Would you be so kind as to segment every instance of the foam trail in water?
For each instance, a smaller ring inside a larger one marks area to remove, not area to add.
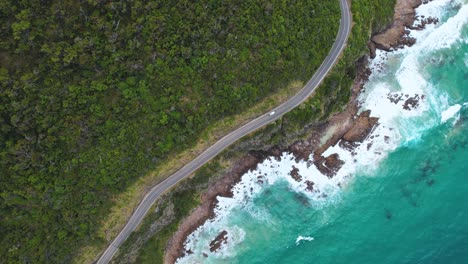
[[[302,236],[298,236],[296,240],[296,245],[299,245],[300,243],[300,241],[312,241],[315,239],[312,237],[305,236],[307,237]]]
[[[441,117],[441,123],[445,123],[448,120],[452,118],[456,118],[456,116],[459,112],[460,108],[461,110],[461,105],[457,104],[450,107],[446,110],[442,112]]]

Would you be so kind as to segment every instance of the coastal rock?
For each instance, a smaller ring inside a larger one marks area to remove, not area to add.
[[[300,160],[307,160],[312,151],[312,146],[309,141],[296,141],[290,146],[289,146],[288,150],[295,156],[297,161]]]
[[[354,152],[353,152],[355,148],[359,146],[361,144],[358,142],[352,142],[344,140],[341,140],[339,143],[339,145],[340,147],[349,151],[352,152],[352,153],[354,157]]]
[[[331,178],[336,175],[336,174],[345,162],[340,159],[339,160],[339,156],[336,152],[323,159],[319,160],[315,163],[318,170],[329,178]]]
[[[291,170],[289,174],[295,181],[299,182],[302,180],[302,176],[299,173],[299,169],[294,166],[293,165],[293,169]]]
[[[282,152],[280,148],[276,146],[273,146],[269,151],[269,152],[277,161],[281,161],[281,158]]]
[[[398,93],[391,93],[387,94],[387,99],[389,99],[391,103],[398,104],[404,100],[404,102],[402,105],[403,109],[409,111],[417,108],[419,105],[420,100],[422,100],[426,97],[424,95],[414,94],[416,95],[410,97],[408,94]]]
[[[411,97],[410,97],[405,101],[403,105],[403,109],[409,111],[414,109],[418,107],[419,105],[419,101],[424,98],[424,95],[421,96],[417,94],[415,96]]]
[[[351,142],[363,142],[363,141],[368,135],[372,130],[375,125],[377,124],[378,118],[374,117],[370,117],[370,110],[361,113],[357,119],[356,117],[356,119],[353,126],[349,131],[344,134],[343,139],[344,140]]]
[[[414,22],[417,18],[415,14],[415,8],[424,2],[420,0],[397,0],[395,8],[394,19],[392,25],[382,32],[374,35],[371,39],[369,46],[371,59],[375,57],[375,50],[378,49],[389,51],[407,46],[411,46],[417,41],[413,38],[408,36],[409,32],[405,28],[422,28],[429,23],[437,23],[435,19],[424,19],[419,26],[413,26]]]
[[[353,117],[357,111],[356,103],[352,103],[348,105],[345,111],[332,117],[331,118],[327,128],[322,132],[322,136],[320,140],[320,144],[316,148],[313,153],[314,160],[316,161],[322,159],[321,155],[325,151],[331,146],[335,146],[340,140],[343,136],[353,125],[354,120]]]
[[[394,23],[401,24],[406,25],[404,26],[409,26],[413,24],[415,17],[415,8],[416,8],[422,4],[424,2],[421,0],[397,0],[396,7],[395,5]]]
[[[210,242],[209,247],[210,245],[210,252],[216,252],[222,245],[227,243],[227,231],[223,230],[214,240]]]
[[[390,51],[408,46],[410,47],[416,43],[416,39],[408,36],[404,28],[405,27],[394,27],[387,30],[385,34],[376,35],[371,39],[374,44],[375,48],[381,49],[381,50]],[[372,52],[375,58],[375,49]]]
[[[368,44],[369,50],[369,54],[370,58],[375,58],[376,56],[376,49],[377,49],[376,45],[374,41],[369,41]]]
[[[307,186],[306,188],[306,191],[313,192],[314,190],[314,182],[308,180],[305,182]]]
[[[340,159],[339,160],[339,155],[336,153],[330,155],[324,159],[324,163],[326,167],[330,169],[334,172],[336,173],[342,166],[344,163],[345,162]]]
[[[391,94],[393,93],[388,93],[387,95],[387,99],[389,99],[391,103],[398,104],[402,99],[403,101],[403,96],[405,96],[401,93],[397,93]]]
[[[440,19],[431,17],[426,18],[422,17],[419,24],[410,26],[407,27],[414,30],[420,30],[424,29],[426,25],[431,24],[436,24],[440,21],[438,20]]]
[[[362,85],[368,81],[370,76],[372,73],[371,69],[369,68],[367,64],[368,56],[363,56],[357,61],[356,65],[357,69],[356,80],[358,84],[358,85]],[[357,94],[360,92],[361,88],[355,87],[353,87],[353,93]]]
[[[399,40],[402,35],[403,35],[404,31],[404,27],[400,26],[398,27],[393,27],[389,29],[383,34],[376,35],[372,37],[372,41],[374,44],[376,48],[387,51],[391,51],[392,47],[398,46],[397,45]]]

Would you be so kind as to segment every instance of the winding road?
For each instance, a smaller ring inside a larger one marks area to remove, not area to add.
[[[142,221],[145,216],[155,201],[165,192],[182,180],[190,175],[221,152],[226,148],[244,136],[276,120],[302,103],[310,96],[323,80],[338,59],[346,44],[351,28],[351,15],[347,0],[340,0],[341,18],[339,31],[331,50],[319,68],[305,86],[294,96],[268,113],[262,115],[227,135],[211,146],[196,158],[175,173],[164,180],[150,190],[143,199],[125,226],[100,257],[97,264],[105,264],[109,263],[115,253],[123,243]]]

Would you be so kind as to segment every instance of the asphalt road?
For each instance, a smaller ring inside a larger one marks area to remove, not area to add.
[[[319,68],[305,86],[294,96],[268,113],[258,117],[247,124],[237,129],[221,139],[193,160],[178,171],[151,189],[143,199],[125,226],[100,257],[97,264],[107,264],[122,244],[136,228],[141,222],[153,204],[161,195],[183,179],[187,177],[213,158],[226,148],[244,136],[276,120],[299,105],[308,98],[319,85],[331,69],[345,47],[351,28],[351,16],[347,0],[340,0],[341,18],[339,31],[331,50]]]

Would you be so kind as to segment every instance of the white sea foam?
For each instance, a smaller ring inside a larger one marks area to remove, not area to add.
[[[439,18],[443,16],[447,7],[453,4],[453,2],[460,2],[462,1],[446,0],[438,0],[436,1],[431,1],[430,3],[421,5],[414,11],[416,11],[416,15],[420,17],[423,16],[428,17],[430,16]]]
[[[364,92],[359,97],[362,106],[361,110],[371,110],[371,115],[379,118],[379,124],[365,140],[353,150],[342,148],[339,143],[323,152],[324,157],[337,153],[344,164],[334,177],[330,178],[322,174],[312,163],[313,157],[309,156],[309,161],[296,161],[292,154],[283,153],[280,161],[270,158],[259,164],[256,170],[247,172],[232,189],[233,198],[219,197],[215,211],[215,216],[188,236],[185,249],[194,253],[178,260],[177,263],[205,263],[234,255],[236,250],[231,249],[236,245],[241,245],[245,237],[245,231],[232,222],[232,214],[241,211],[249,213],[255,220],[271,225],[275,225],[267,210],[255,207],[252,202],[265,188],[281,181],[286,182],[291,189],[307,196],[316,207],[339,201],[341,190],[346,187],[356,173],[370,174],[388,154],[402,144],[418,138],[424,131],[456,116],[462,106],[458,105],[449,106],[448,95],[439,92],[425,79],[425,75],[421,72],[422,64],[436,50],[449,47],[459,39],[463,25],[467,23],[468,15],[468,5],[463,5],[456,15],[440,25],[427,25],[425,30],[412,30],[410,35],[418,39],[414,46],[389,53],[377,50],[375,59],[370,62],[372,74]],[[439,0],[423,5],[416,10],[419,16],[442,18],[445,8],[461,2],[454,0]],[[209,243],[223,230],[228,231],[227,243],[214,253],[209,252]],[[404,108],[406,99],[417,96],[419,102],[410,110]],[[290,171],[296,167],[301,178],[298,182],[290,176]],[[303,240],[312,241],[312,237],[297,236],[296,244]],[[393,102],[387,98],[394,95],[401,96],[401,100]],[[387,80],[395,71],[396,83],[391,83]],[[313,181],[313,191],[308,190],[309,183]],[[372,84],[371,90],[366,88]]]
[[[332,197],[336,196],[341,188],[340,183],[343,183],[350,176],[345,173],[339,173],[331,179],[320,173],[314,165],[309,165],[304,161],[296,162],[294,156],[288,153],[284,153],[281,157],[281,162],[271,157],[258,165],[256,170],[250,171],[243,175],[241,181],[232,188],[233,198],[222,197],[218,197],[218,202],[215,211],[216,217],[209,220],[188,236],[185,246],[186,251],[190,251],[194,254],[190,254],[183,258],[179,259],[177,263],[195,263],[208,261],[201,255],[205,254],[221,258],[232,256],[234,251],[230,250],[233,246],[242,242],[244,238],[245,231],[238,227],[233,230],[229,230],[231,213],[238,208],[242,208],[258,221],[266,222],[270,225],[274,225],[268,216],[268,212],[252,206],[252,201],[255,196],[259,194],[266,186],[270,186],[280,181],[286,181],[290,187],[294,191],[303,193],[315,202],[315,206],[321,206],[325,202],[332,202]],[[222,245],[219,251],[212,253],[209,250],[209,244],[223,229],[228,232],[226,244]],[[299,174],[303,178],[299,181],[295,180],[289,175],[293,167],[297,168]],[[307,191],[307,181],[314,182],[313,191]],[[233,237],[232,233],[242,234]]]
[[[313,241],[314,239],[313,237],[305,236],[306,237],[302,236],[298,236],[296,240],[296,245],[299,245],[301,241]]]
[[[341,159],[345,162],[341,169],[337,173],[338,178],[346,180],[346,178],[359,172],[365,174],[370,174],[375,171],[381,161],[386,157],[388,153],[392,151],[398,147],[400,140],[400,135],[396,130],[382,123],[383,124],[378,125],[366,140],[352,151],[342,148],[338,144],[329,148],[324,152],[324,156],[326,156],[337,153]]]
[[[458,104],[456,104],[450,107],[446,110],[441,113],[441,123],[445,123],[448,120],[453,118],[457,119],[457,116],[462,106]]]
[[[422,37],[417,35],[423,35],[427,34],[424,39],[420,44],[416,43],[416,45],[420,45],[422,52],[438,50],[439,49],[451,47],[455,42],[463,40],[461,39],[462,30],[468,21],[468,5],[463,5],[460,9],[456,15],[450,18],[444,23],[439,26],[431,26],[438,30],[412,31],[412,35],[420,38]],[[440,14],[432,14],[429,12],[425,15],[429,16],[440,17]],[[437,4],[438,0],[433,3]]]
[[[223,225],[223,230],[227,231],[226,240],[216,252],[210,252],[209,243],[215,238],[210,236],[214,231],[219,233],[218,228],[222,223],[218,221],[209,221],[193,232],[187,239],[185,246],[186,251],[192,251],[193,253],[188,255],[183,258],[179,258],[175,263],[182,264],[206,263],[207,259],[203,255],[219,258],[235,257],[236,251],[232,248],[244,241],[245,234],[244,230],[236,225],[232,226]]]
[[[435,89],[426,79],[423,64],[434,63],[443,63],[443,57],[434,58],[434,52],[441,49],[450,47],[461,40],[461,31],[468,21],[468,5],[462,5],[456,15],[448,19],[445,23],[434,25],[426,25],[425,30],[411,30],[411,36],[417,38],[416,44],[409,48],[401,49],[390,53],[378,51],[375,60],[371,62],[372,73],[369,84],[373,87],[359,97],[364,109],[372,110],[372,115],[379,117],[379,122],[391,128],[397,129],[404,143],[419,139],[424,132],[440,123],[441,112],[449,107],[448,95]],[[432,17],[441,19],[446,9],[459,5],[461,1],[447,0],[429,2],[417,9],[418,16]],[[386,72],[387,69],[392,67],[392,61],[398,61],[402,58],[395,75],[398,84],[387,82],[392,71]],[[417,96],[419,100],[417,107],[409,111],[403,107],[407,98]],[[401,100],[395,103],[390,101],[387,97],[404,95]]]

